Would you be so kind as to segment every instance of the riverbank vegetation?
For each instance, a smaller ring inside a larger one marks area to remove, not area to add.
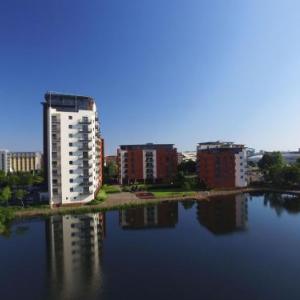
[[[9,235],[11,222],[12,222],[15,216],[13,209],[0,207],[0,235],[8,236]]]
[[[258,166],[262,173],[264,178],[264,184],[270,185],[279,188],[283,188],[300,189],[300,159],[297,160],[295,164],[289,164],[285,162],[280,152],[273,152],[269,153],[265,153],[262,158],[258,163]]]
[[[106,200],[109,194],[118,193],[122,192],[121,191],[121,189],[119,186],[115,185],[110,185],[104,184],[101,188],[97,194],[95,199],[88,203],[88,205],[95,205],[100,203]]]
[[[24,206],[23,200],[29,193],[30,188],[34,186],[39,186],[44,182],[43,173],[36,173],[34,174],[27,172],[8,173],[6,174],[2,171],[0,171],[0,205],[4,206],[8,206],[12,200],[19,201],[22,206]]]

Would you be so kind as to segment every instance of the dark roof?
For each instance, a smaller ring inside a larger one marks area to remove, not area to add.
[[[79,110],[92,110],[93,104],[95,102],[93,98],[89,96],[78,95],[68,94],[53,92],[48,92],[44,94],[45,102],[42,104],[44,105],[55,108],[60,111],[63,111],[76,112]]]
[[[146,143],[148,144],[143,144],[125,145],[120,145],[120,149],[122,150],[137,149],[147,150],[161,148],[169,149],[173,149],[174,145],[175,144],[160,144]]]

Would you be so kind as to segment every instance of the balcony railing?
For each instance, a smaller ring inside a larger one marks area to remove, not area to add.
[[[80,119],[79,124],[90,124],[93,122],[89,120],[81,120]]]
[[[81,133],[85,133],[89,134],[93,132],[92,131],[91,129],[79,129],[78,132]]]
[[[82,151],[91,151],[92,149],[92,147],[88,146],[83,146],[79,147],[79,150]]]

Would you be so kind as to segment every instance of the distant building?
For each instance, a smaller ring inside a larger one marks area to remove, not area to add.
[[[286,163],[290,164],[294,164],[300,157],[300,149],[297,151],[281,151],[282,156]],[[262,159],[264,153],[271,153],[266,151],[263,153],[254,154],[248,157],[248,161],[250,162],[257,163]]]
[[[158,228],[175,227],[178,222],[178,202],[165,202],[157,205],[126,209],[119,212],[119,222],[120,226],[124,229],[135,229]]]
[[[41,170],[42,166],[42,154],[39,152],[10,152],[9,157],[10,155],[10,164],[11,172],[33,172]]]
[[[178,152],[177,155],[177,159],[178,165],[182,163],[183,161],[183,156],[182,152]]]
[[[49,92],[45,94],[44,111],[44,167],[47,178],[50,203],[51,206],[55,205],[84,203],[93,200],[102,183],[103,147],[103,141],[100,135],[99,123],[95,100],[93,98],[86,96],[63,94]]]
[[[42,167],[42,154],[39,152],[12,152],[8,150],[0,150],[0,170],[4,171],[5,173],[10,172],[31,172],[40,171]]]
[[[215,142],[199,143],[197,149],[197,158],[198,178],[211,188],[222,188],[247,187],[247,161],[246,148],[242,145],[235,144],[231,142],[222,142],[219,141]]]
[[[195,151],[184,151],[182,152],[178,152],[178,164],[183,163],[181,162],[192,161],[196,162],[197,156],[197,152]]]
[[[128,184],[138,182],[161,183],[171,183],[177,171],[177,150],[173,144],[156,144],[148,143],[150,144],[134,145],[121,145],[118,150],[119,178],[120,184]]]
[[[5,174],[11,170],[10,165],[10,161],[9,150],[1,149],[0,152],[0,170],[4,172]]]
[[[191,161],[189,160],[196,162],[197,156],[197,152],[195,151],[184,151],[183,153],[182,151],[183,161]]]

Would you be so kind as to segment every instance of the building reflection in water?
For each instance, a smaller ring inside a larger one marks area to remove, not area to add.
[[[120,226],[124,229],[135,229],[156,228],[160,228],[175,227],[178,222],[178,202],[165,202],[155,205],[133,208],[126,209],[119,212],[119,222]]]
[[[82,299],[92,297],[98,294],[102,282],[101,267],[102,244],[105,236],[105,213],[98,213],[96,214],[72,215],[56,216],[50,217],[46,223],[47,248],[48,254],[49,287],[50,298],[61,299]]]
[[[225,234],[246,230],[247,226],[248,215],[247,196],[246,194],[240,194],[238,195],[225,196],[219,197],[215,197],[210,199],[206,201],[202,201],[198,202],[197,207],[197,217],[200,224],[205,227],[211,232],[216,235],[220,235]]]

